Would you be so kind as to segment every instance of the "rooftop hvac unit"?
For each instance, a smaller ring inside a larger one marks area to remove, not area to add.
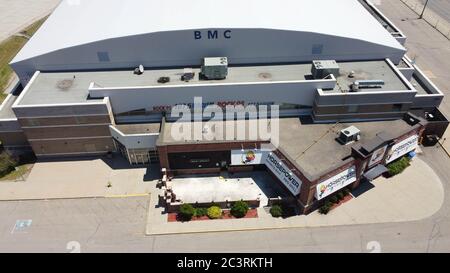
[[[192,68],[184,68],[183,73],[181,77],[181,80],[187,82],[194,78],[195,74],[195,73]]]
[[[337,140],[342,144],[345,145],[355,141],[358,141],[360,138],[360,131],[357,127],[353,126],[351,126],[349,127],[344,129],[340,131],[340,134]]]
[[[143,74],[144,72],[144,67],[143,65],[139,65],[138,67],[134,69],[134,74],[139,75]]]
[[[209,80],[219,80],[224,79],[227,77],[228,73],[228,62],[226,57],[210,57],[208,58],[204,58],[202,67],[201,68],[201,75],[204,79]]]
[[[331,74],[332,74],[336,77],[338,77],[340,73],[339,66],[335,60],[313,60],[312,63],[311,73],[312,73],[314,79],[322,79],[326,77]]]

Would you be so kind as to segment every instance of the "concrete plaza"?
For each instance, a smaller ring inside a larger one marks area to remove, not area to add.
[[[46,199],[75,198],[104,197],[117,197],[126,196],[147,195],[155,185],[160,176],[159,165],[154,165],[150,167],[130,167],[127,161],[117,154],[113,159],[103,158],[87,158],[59,161],[39,161],[35,163],[31,171],[24,181],[17,182],[13,181],[0,181],[0,200],[23,200]]]
[[[205,203],[217,201],[222,201],[255,200],[260,199],[260,206],[266,206],[269,198],[275,198],[287,196],[285,192],[272,177],[263,171],[258,171],[249,173],[238,173],[233,175],[227,174],[227,177],[219,176],[189,176],[176,178],[172,180],[172,188],[178,199],[187,203]]]
[[[423,219],[431,216],[439,210],[444,200],[444,190],[441,181],[434,171],[419,157],[413,160],[411,166],[399,175],[388,179],[381,177],[370,183],[363,184],[358,190],[353,192],[354,198],[334,209],[328,215],[321,215],[316,211],[308,215],[295,216],[283,219],[279,218],[273,218],[268,212],[266,208],[258,208],[258,218],[246,219],[220,220],[183,222],[167,222],[167,214],[163,213],[164,209],[158,205],[158,194],[163,194],[155,188],[151,193],[146,235],[155,235],[185,233],[192,233],[270,229],[303,228],[345,225],[393,222],[403,222]]]

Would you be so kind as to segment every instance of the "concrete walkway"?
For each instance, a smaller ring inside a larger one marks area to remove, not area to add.
[[[0,0],[0,42],[19,32],[29,25],[49,14],[56,7],[60,0]]]
[[[327,215],[322,215],[316,212],[310,214],[281,219],[274,218],[263,208],[258,209],[259,218],[249,219],[198,221],[182,223],[178,222],[167,223],[167,214],[163,214],[163,208],[157,207],[158,190],[153,190],[150,201],[146,234],[152,235],[230,231],[236,231],[270,229],[278,229],[306,227],[317,227],[360,224],[413,221],[427,218],[439,210],[444,200],[444,192],[442,184],[439,178],[434,172],[419,156],[413,160],[412,165],[401,174],[391,179],[380,178],[369,184],[361,187],[365,192],[336,208]]]
[[[109,159],[80,159],[68,161],[37,162],[33,167],[25,182],[16,182],[0,181],[0,200],[22,200],[45,199],[74,198],[101,197],[121,197],[128,196],[147,195],[156,185],[157,169],[153,170],[156,174],[148,180],[148,169],[144,167],[138,168],[130,168],[129,164],[120,156],[116,156],[113,160]]]

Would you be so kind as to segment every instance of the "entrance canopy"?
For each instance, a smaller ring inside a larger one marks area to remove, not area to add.
[[[375,179],[376,178],[380,176],[384,173],[388,171],[388,169],[383,165],[378,165],[376,166],[365,173],[363,176],[370,181]]]

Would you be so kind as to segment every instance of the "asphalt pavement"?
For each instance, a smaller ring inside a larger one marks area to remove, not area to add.
[[[234,232],[155,236],[144,236],[148,199],[143,197],[123,198],[76,199],[45,201],[20,201],[0,202],[0,252],[68,252],[72,251],[91,252],[210,252],[214,251],[233,252],[368,252],[373,251],[372,245],[380,246],[376,251],[387,252],[450,252],[450,198],[445,198],[443,206],[436,214],[424,220],[409,222],[315,228],[301,228],[245,232]],[[407,46],[411,57],[418,56],[417,63],[425,70],[435,76],[431,79],[447,94],[450,89],[449,72],[449,44],[444,42],[444,37],[426,23],[413,19],[416,15],[399,1],[382,1],[380,8],[408,37]],[[424,157],[441,179],[447,196],[450,182],[450,159],[439,147],[424,148]],[[442,108],[448,113],[450,109],[447,98]]]

